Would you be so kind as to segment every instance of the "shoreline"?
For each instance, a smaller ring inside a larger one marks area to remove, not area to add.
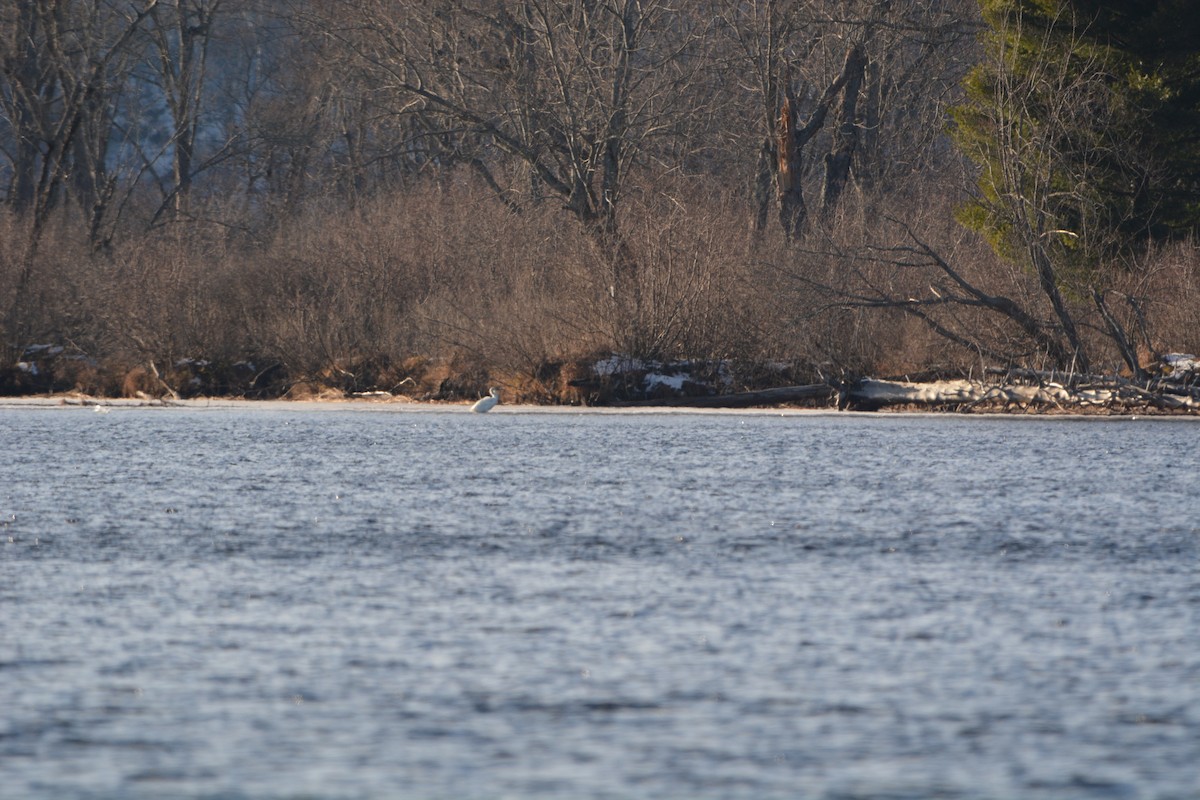
[[[1098,408],[1086,410],[1052,408],[1038,409],[997,409],[962,411],[924,408],[890,408],[871,411],[805,407],[702,408],[662,405],[644,407],[628,406],[501,404],[488,415],[559,415],[578,414],[619,416],[692,415],[868,418],[877,419],[904,418],[1068,420],[1135,421],[1158,420],[1181,421],[1200,421],[1200,414],[1154,410],[1135,412]],[[165,410],[359,411],[375,412],[471,414],[471,402],[416,401],[399,396],[387,398],[256,399],[209,397],[181,399],[102,398],[76,394],[55,394],[0,397],[0,409],[54,409],[83,411],[148,409]]]

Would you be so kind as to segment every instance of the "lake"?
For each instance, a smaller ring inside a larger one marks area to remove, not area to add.
[[[0,407],[0,795],[16,799],[547,798],[1200,798],[1200,421],[767,413],[613,413],[500,408],[488,415],[397,405],[263,405],[111,409]]]

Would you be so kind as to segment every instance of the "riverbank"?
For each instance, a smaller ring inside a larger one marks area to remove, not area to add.
[[[99,410],[129,406],[203,405],[242,402],[408,404],[446,408],[467,407],[493,387],[498,387],[505,407],[657,409],[803,409],[819,411],[929,412],[1064,415],[1194,414],[1200,412],[1200,360],[1189,354],[1171,353],[1146,366],[1138,377],[987,368],[979,378],[947,371],[909,378],[829,377],[823,369],[783,362],[746,364],[727,361],[672,360],[658,361],[611,353],[545,364],[533,372],[471,370],[455,364],[416,359],[386,369],[376,363],[370,381],[348,371],[296,380],[274,365],[263,368],[245,362],[224,368],[205,361],[182,360],[161,371],[153,362],[129,371],[122,380],[93,385],[86,380],[70,380],[70,367],[80,361],[51,350],[17,364],[17,371],[31,379],[24,387],[8,387],[12,399],[35,398],[34,404],[95,406]]]
[[[1200,414],[1194,410],[1142,409],[1118,409],[1095,406],[1069,408],[1049,406],[1024,408],[1013,405],[987,404],[968,408],[930,407],[917,404],[896,405],[876,410],[808,406],[701,407],[682,405],[640,405],[580,406],[501,403],[491,414],[548,415],[720,415],[794,417],[857,417],[861,418],[906,417],[1033,419],[1067,419],[1128,421],[1150,418],[1166,420],[1200,420]],[[139,399],[94,397],[70,393],[15,397],[0,397],[0,409],[60,410],[101,414],[141,409],[204,411],[241,410],[325,412],[347,411],[415,414],[432,413],[470,414],[471,402],[416,401],[402,396],[362,398],[349,397],[295,400],[287,399],[256,400],[240,398]]]

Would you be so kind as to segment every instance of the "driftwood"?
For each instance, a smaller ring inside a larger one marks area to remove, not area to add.
[[[953,406],[969,410],[977,406],[1053,407],[1068,410],[1083,410],[1091,408],[1108,408],[1116,410],[1135,410],[1144,408],[1200,410],[1200,396],[1194,391],[1175,386],[1139,386],[1123,379],[1082,376],[1070,386],[1055,382],[1045,382],[1040,385],[1004,384],[990,384],[979,381],[963,380],[915,383],[863,379],[848,387],[843,393],[842,406],[861,410],[875,410],[889,406],[914,405],[931,407]]]
[[[890,407],[918,407],[952,411],[999,410],[1131,413],[1152,410],[1200,412],[1200,359],[1190,354],[1168,353],[1151,365],[1139,367],[1139,377],[1089,374],[1085,372],[1044,371],[1026,368],[987,368],[982,379],[881,380],[868,378],[789,386],[729,394],[698,394],[706,389],[719,392],[713,381],[698,377],[692,380],[688,362],[632,362],[623,372],[607,367],[587,384],[602,388],[602,378],[621,377],[621,385],[642,393],[674,392],[674,396],[638,400],[605,398],[606,403],[622,407],[697,408],[748,408],[797,404],[820,407],[872,411]],[[571,386],[584,386],[584,380],[572,380]]]
[[[825,401],[845,409],[873,411],[889,407],[912,406],[963,410],[1010,408],[1076,411],[1103,409],[1129,411],[1150,408],[1169,410],[1200,410],[1200,390],[1169,384],[1141,386],[1119,378],[1088,376],[1079,376],[1070,386],[1048,380],[1038,385],[1015,383],[991,383],[974,380],[947,380],[921,383],[864,379],[839,387],[828,384],[794,386],[732,394],[614,402],[615,407],[744,408]]]
[[[827,384],[808,385],[785,387],[723,395],[714,395],[633,401],[617,402],[613,404],[625,407],[682,407],[705,408],[746,408],[758,406],[768,406],[816,400],[832,401],[838,390]]]

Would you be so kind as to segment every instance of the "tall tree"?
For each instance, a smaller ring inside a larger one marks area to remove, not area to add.
[[[1106,303],[1105,264],[1130,264],[1149,241],[1200,233],[1200,137],[1200,60],[1193,46],[1200,24],[1193,10],[1173,1],[1131,3],[1123,0],[979,0],[986,26],[984,38],[989,57],[968,76],[966,103],[955,111],[957,142],[980,165],[979,197],[963,211],[963,222],[987,235],[997,252],[1031,268],[1051,309],[1062,344],[1049,350],[1058,367],[1088,366],[1089,357],[1071,306],[1074,299],[1090,298],[1133,373],[1141,371],[1127,334]]]
[[[55,0],[37,3],[19,3],[17,10],[6,8],[0,19],[11,25],[0,47],[0,107],[13,140],[10,160],[14,186],[7,199],[13,209],[30,220],[31,241],[36,244],[50,212],[63,196],[72,195],[88,217],[89,230],[94,241],[114,189],[108,173],[113,108],[125,87],[136,35],[158,0]]]
[[[820,175],[819,208],[823,213],[837,209],[846,187],[868,183],[885,191],[893,180],[907,180],[935,149],[929,143],[942,135],[943,98],[962,78],[955,60],[970,37],[963,1],[863,0],[834,3],[823,0],[715,0],[716,17],[728,43],[715,61],[725,81],[739,86],[744,99],[738,114],[725,119],[725,139],[752,158],[753,229],[765,230],[773,205],[785,234],[795,237],[806,227],[813,175]]]
[[[1172,238],[1200,231],[1200,46],[1200,17],[1193,2],[1179,0],[1072,0],[1071,7],[1077,18],[1085,22],[1081,37],[1108,63],[1108,78],[1120,99],[1136,110],[1131,126],[1125,133],[1137,153],[1132,163],[1116,162],[1107,188],[1119,195],[1132,194],[1126,201],[1131,210],[1120,229],[1122,239],[1134,241]]]
[[[430,137],[455,145],[458,158],[488,173],[506,163],[521,164],[541,190],[555,197],[614,257],[614,285],[626,281],[635,265],[623,241],[617,212],[631,170],[643,162],[654,140],[677,135],[681,117],[701,112],[684,89],[701,62],[697,52],[705,45],[701,21],[667,0],[524,0],[514,3],[466,0],[429,4],[411,0],[329,1],[324,8],[333,16],[320,22],[325,33],[354,56],[353,64],[366,78],[376,100],[394,115],[419,115]]]
[[[83,211],[87,235],[95,247],[106,243],[101,230],[115,192],[116,178],[110,174],[110,145],[114,108],[125,86],[137,34],[157,0],[48,0],[36,3],[20,2],[15,10],[7,3],[0,11],[0,20],[11,25],[0,40],[0,108],[11,142],[7,150],[12,180],[7,202],[24,225],[26,237],[16,277],[0,296],[0,336],[5,346],[22,346],[33,333],[31,320],[37,314],[30,301],[36,277],[38,248],[52,215],[69,198]]]
[[[222,0],[160,0],[151,11],[151,24],[148,28],[153,46],[157,73],[173,126],[171,138],[172,170],[171,190],[168,195],[168,203],[178,215],[186,210],[194,176],[197,141],[202,117],[209,49],[217,16],[221,10]]]
[[[956,111],[958,140],[981,167],[981,199],[966,212],[968,224],[986,233],[1000,250],[1011,255],[1018,246],[1024,207],[1036,209],[1035,234],[1053,230],[1060,260],[1083,266],[1135,251],[1147,242],[1200,232],[1200,53],[1193,44],[1200,35],[1200,18],[1188,4],[1172,0],[1133,3],[1126,0],[979,0],[986,25],[985,42],[992,57],[973,71],[967,82],[968,102]]]

